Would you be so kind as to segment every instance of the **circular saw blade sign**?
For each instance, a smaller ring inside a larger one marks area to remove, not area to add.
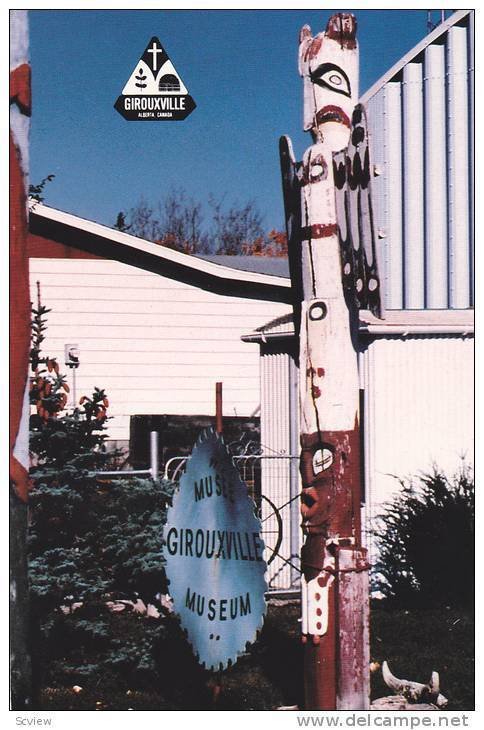
[[[254,512],[255,507],[221,437],[210,429],[201,434],[194,447],[168,513],[164,534],[164,550],[170,594],[184,630],[200,663],[213,671],[222,670],[237,660],[238,654],[244,651],[247,644],[254,641],[262,624],[266,608],[264,596],[266,589],[265,575],[266,567],[263,556],[264,545],[260,535],[260,523]]]

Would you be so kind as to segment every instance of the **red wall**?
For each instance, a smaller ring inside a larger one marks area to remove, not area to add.
[[[79,248],[75,248],[71,245],[64,244],[29,233],[27,241],[27,250],[29,258],[50,258],[73,259],[97,259],[101,260],[105,257],[100,256],[84,251]]]

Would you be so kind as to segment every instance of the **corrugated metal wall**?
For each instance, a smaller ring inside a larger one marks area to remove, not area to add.
[[[283,342],[278,345],[261,345],[261,451],[269,456],[279,456],[284,458],[262,460],[262,493],[269,497],[277,508],[286,505],[281,511],[281,517],[283,521],[283,537],[279,552],[284,558],[298,565],[301,540],[298,498],[288,505],[289,500],[299,492],[298,456],[299,452],[297,432],[293,429],[297,422],[297,370],[293,358],[287,351],[287,343]],[[270,588],[286,589],[299,582],[299,574],[287,563],[277,557],[268,567],[268,580]],[[262,503],[262,519],[265,520],[264,529],[271,531],[277,529],[277,523],[270,507],[267,503]],[[293,454],[296,458],[285,458]]]
[[[473,113],[473,55],[472,14],[468,14],[413,57],[409,57],[399,71],[369,98],[363,97],[369,113],[373,161],[376,167],[373,189],[376,225],[379,231],[380,264],[384,282],[385,304],[388,309],[467,308],[473,305],[472,279]]]
[[[463,458],[472,464],[474,443],[473,420],[474,394],[473,354],[473,337],[427,335],[423,337],[377,337],[361,356],[362,383],[365,389],[365,456],[367,496],[367,518],[378,514],[381,504],[400,487],[397,479],[431,470],[434,464],[450,476],[458,469]]]
[[[363,522],[369,528],[386,500],[399,489],[399,479],[431,471],[434,464],[449,476],[457,471],[463,460],[473,464],[474,435],[473,422],[474,392],[473,354],[474,341],[472,336],[426,334],[421,336],[376,336],[361,354],[359,364],[364,402],[363,432],[365,448],[365,504]],[[266,454],[298,453],[297,434],[293,435],[297,442],[291,442],[290,424],[297,424],[296,403],[290,399],[291,383],[296,382],[297,372],[293,359],[287,352],[290,340],[261,346],[261,440]],[[297,471],[297,460],[290,462],[296,473],[291,475],[289,460],[262,462],[262,490],[277,506],[284,504],[300,487]],[[292,512],[283,511],[284,538],[279,552],[286,557],[297,554],[301,540],[299,506],[296,500]],[[268,569],[272,588],[289,588],[298,578],[283,562],[276,559]],[[265,529],[276,530],[276,524],[273,518]],[[265,517],[270,510],[264,505]]]

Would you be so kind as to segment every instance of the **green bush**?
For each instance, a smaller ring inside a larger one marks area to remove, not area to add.
[[[450,479],[437,469],[410,481],[400,480],[401,488],[385,506],[373,532],[378,555],[372,577],[372,587],[399,606],[472,606],[474,596],[474,483],[470,467],[463,466],[457,474]]]
[[[38,641],[43,663],[62,661],[69,656],[80,677],[90,672],[86,649],[91,645],[99,649],[101,662],[131,669],[151,665],[149,636],[134,646],[127,635],[124,645],[110,635],[107,602],[125,599],[156,603],[156,595],[167,591],[162,552],[162,533],[172,489],[171,483],[144,478],[114,479],[102,476],[102,471],[112,467],[113,452],[108,453],[105,444],[108,401],[104,390],[96,388],[91,397],[83,396],[73,410],[66,410],[64,395],[68,387],[54,359],[41,356],[40,347],[44,335],[46,310],[40,303],[34,313],[35,328],[32,352],[31,404],[36,408],[30,419],[30,451],[33,465],[30,472],[34,487],[30,495],[29,570],[32,615],[38,620]],[[72,612],[73,604],[83,605]]]

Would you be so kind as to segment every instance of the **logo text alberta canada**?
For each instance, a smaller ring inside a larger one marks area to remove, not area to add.
[[[195,109],[196,105],[158,38],[153,36],[114,105],[117,111],[126,119],[132,121],[146,121],[183,120]]]

